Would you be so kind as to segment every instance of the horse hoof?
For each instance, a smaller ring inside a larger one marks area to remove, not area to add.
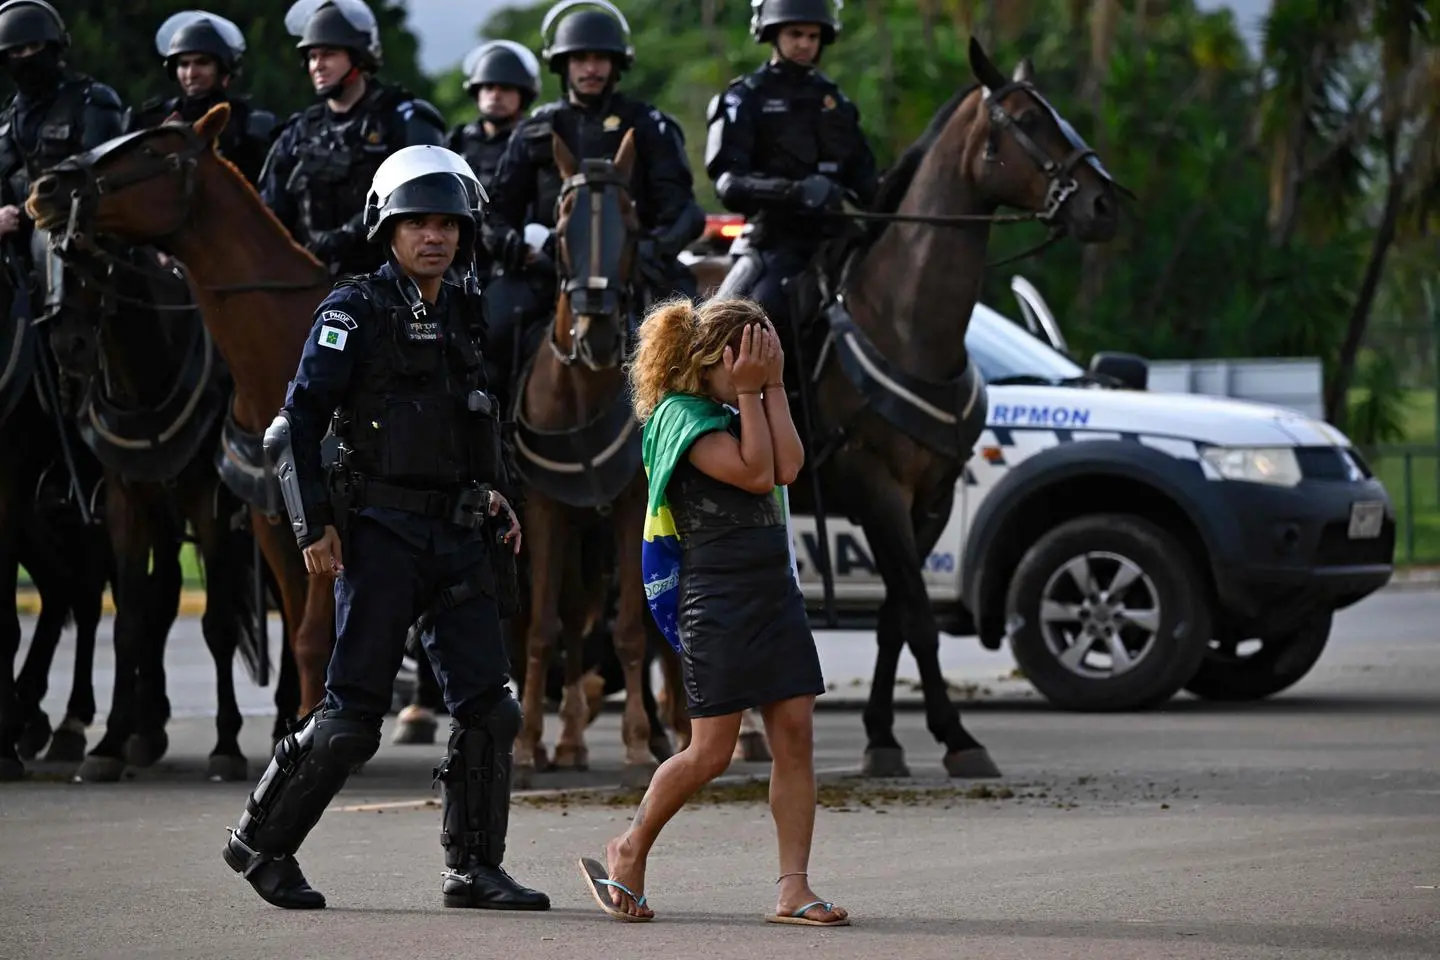
[[[25,772],[25,766],[19,759],[7,757],[0,757],[0,782],[11,782],[23,779]]]
[[[862,776],[873,778],[894,778],[907,777],[911,775],[904,758],[904,750],[900,747],[866,748],[862,765]]]
[[[620,782],[622,789],[631,790],[643,790],[648,788],[655,772],[659,764],[634,763],[626,765],[622,770]]]
[[[244,781],[249,779],[248,761],[244,756],[216,754],[209,757],[207,768],[207,780],[214,782],[231,782]]]
[[[54,732],[44,758],[46,762],[77,764],[84,761],[87,743],[85,733],[62,728]]]
[[[949,777],[970,779],[997,778],[1002,776],[1001,772],[990,756],[987,749],[979,747],[948,752],[942,760]]]
[[[438,725],[434,719],[417,719],[398,722],[391,740],[392,744],[434,744]]]
[[[512,785],[513,789],[526,790],[533,788],[536,772],[534,764],[517,765],[512,768]]]
[[[126,761],[120,758],[91,755],[85,758],[76,775],[80,781],[92,783],[112,783],[119,782],[126,768]]]
[[[582,746],[557,745],[551,766],[552,770],[562,770],[585,771],[589,770],[588,759],[588,747]]]
[[[144,768],[152,766],[164,756],[168,749],[168,734],[161,730],[149,735],[132,734],[127,740],[125,746],[125,761],[133,766]]]
[[[43,712],[37,710],[35,714],[25,727],[16,745],[16,750],[21,760],[25,761],[32,760],[44,748],[51,738],[53,729],[47,715]]]
[[[773,758],[763,733],[755,731],[741,734],[738,739],[734,759],[744,762],[771,762]]]
[[[674,756],[674,751],[669,739],[665,734],[660,733],[650,739],[649,748],[652,755],[658,763],[662,763]]]

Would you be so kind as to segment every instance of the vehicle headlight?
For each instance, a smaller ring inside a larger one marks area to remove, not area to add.
[[[1300,466],[1293,449],[1284,447],[1269,448],[1249,447],[1242,448],[1208,447],[1203,450],[1202,457],[1226,480],[1244,481],[1289,487],[1297,485],[1302,478]]]

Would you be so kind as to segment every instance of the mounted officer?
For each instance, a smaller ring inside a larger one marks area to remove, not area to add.
[[[294,533],[312,575],[335,577],[336,636],[322,705],[279,745],[224,849],[224,858],[267,902],[290,909],[323,908],[325,897],[308,885],[293,855],[354,768],[375,754],[410,623],[422,609],[429,620],[420,639],[443,685],[452,720],[448,753],[435,773],[443,786],[441,843],[447,867],[442,888],[445,906],[527,910],[548,910],[548,896],[519,884],[501,868],[507,834],[512,746],[521,725],[520,707],[510,692],[497,604],[513,590],[514,554],[520,550],[520,526],[502,493],[499,427],[474,338],[480,304],[472,273],[463,287],[444,279],[452,264],[469,265],[483,193],[464,159],[442,147],[415,146],[396,153],[378,169],[361,214],[367,237],[388,255],[378,271],[340,281],[321,305],[281,412],[266,433],[265,448],[277,471]],[[333,424],[341,454],[328,479],[322,473],[320,443]]]
[[[266,156],[278,130],[275,114],[252,106],[247,98],[230,95],[230,83],[239,76],[246,44],[240,29],[230,20],[208,11],[190,10],[173,15],[161,25],[154,40],[169,77],[180,89],[179,96],[153,98],[127,116],[126,127],[130,131],[152,127],[176,119],[193,124],[216,104],[229,102],[232,114],[218,141],[219,153],[235,164],[252,184],[257,184]]]
[[[650,105],[617,91],[617,83],[634,58],[628,21],[608,0],[564,0],[548,12],[542,25],[543,60],[562,81],[565,97],[537,108],[514,132],[500,163],[493,190],[494,200],[482,232],[487,247],[505,273],[494,282],[489,292],[491,334],[501,354],[519,311],[523,323],[546,315],[554,302],[553,231],[556,205],[562,185],[552,157],[552,132],[559,135],[577,159],[611,159],[628,131],[634,130],[637,152],[633,194],[639,219],[648,234],[639,243],[640,267],[652,300],[677,292],[695,296],[695,278],[676,256],[705,230],[704,213],[694,199],[692,174],[685,154],[683,133],[674,119]],[[537,298],[518,274],[528,266],[543,281]],[[526,226],[527,211],[533,211],[534,225]],[[600,8],[569,12],[576,5]],[[507,385],[514,371],[505,370],[503,383]]]
[[[466,94],[476,102],[478,119],[452,128],[447,139],[447,148],[464,156],[488,193],[493,196],[494,179],[510,136],[524,114],[538,97],[540,90],[540,70],[538,60],[530,50],[513,41],[495,40],[477,47],[468,54],[463,64]]]
[[[114,89],[85,75],[68,70],[63,58],[71,40],[61,15],[45,0],[12,0],[0,5],[0,62],[18,91],[0,111],[0,240],[16,237],[18,249],[27,249],[30,241],[30,221],[22,209],[33,181],[63,159],[95,147],[123,133],[123,104]]]
[[[841,27],[835,0],[755,0],[750,30],[756,41],[774,46],[769,62],[731,83],[724,93],[713,98],[707,112],[706,170],[724,207],[750,219],[749,250],[733,265],[716,296],[749,296],[762,304],[778,326],[791,314],[785,282],[805,269],[824,240],[840,235],[845,221],[813,215],[817,211],[838,208],[844,196],[864,208],[872,203],[878,184],[876,164],[859,122],[858,108],[817,67],[825,46],[834,43]]]
[[[298,0],[286,14],[286,27],[299,41],[316,94],[322,100],[290,118],[273,146],[261,175],[261,196],[295,238],[336,274],[366,273],[379,267],[384,258],[366,241],[362,215],[366,187],[383,160],[406,145],[444,144],[445,122],[435,107],[403,89],[375,79],[382,55],[377,21],[363,0]]]

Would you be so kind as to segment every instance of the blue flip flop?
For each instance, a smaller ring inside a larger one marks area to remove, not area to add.
[[[817,920],[808,918],[803,915],[817,907],[822,907],[827,911],[833,911],[835,905],[830,902],[817,900],[800,907],[787,916],[783,916],[775,914],[766,915],[764,919],[768,922],[787,924],[825,926],[845,926],[850,925],[850,919],[848,915],[843,918],[834,920]]]
[[[616,907],[604,887],[612,887],[631,897],[637,905],[642,907],[646,905],[646,896],[636,894],[623,884],[608,878],[606,868],[602,863],[590,858],[580,858],[578,862],[593,897],[605,913],[613,918],[626,922],[650,922],[654,916],[637,916],[624,912]]]

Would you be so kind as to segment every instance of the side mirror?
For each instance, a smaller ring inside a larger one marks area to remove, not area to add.
[[[1123,388],[1142,391],[1148,388],[1148,362],[1143,358],[1134,354],[1115,352],[1099,352],[1093,355],[1089,365],[1089,371],[1094,374],[1115,380]]]

